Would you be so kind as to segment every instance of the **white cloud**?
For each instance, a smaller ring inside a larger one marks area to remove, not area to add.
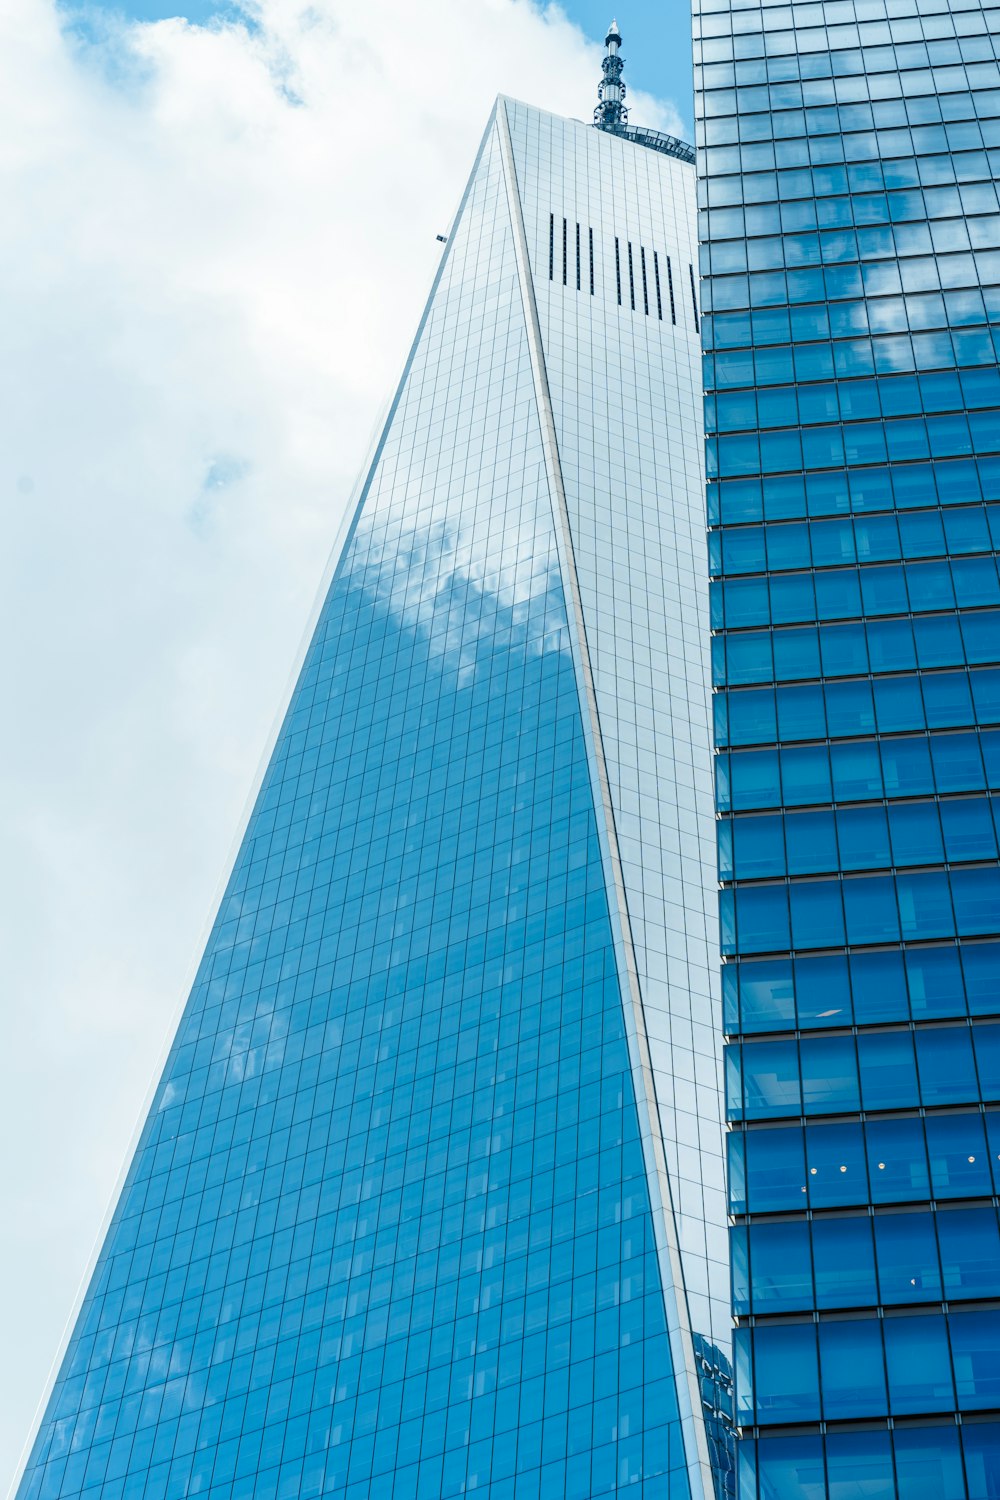
[[[0,318],[5,352],[0,367],[0,619],[7,715],[0,756],[4,794],[3,991],[0,1134],[6,1149],[0,1303],[5,1352],[0,1389],[0,1473],[12,1471],[168,1028],[184,990],[231,844],[373,421],[401,365],[454,208],[496,91],[586,118],[596,89],[598,52],[554,9],[544,13],[526,0],[259,1],[251,23],[133,25],[91,13],[87,42],[41,0],[6,0],[0,25]],[[637,97],[632,118],[676,130],[675,113]]]

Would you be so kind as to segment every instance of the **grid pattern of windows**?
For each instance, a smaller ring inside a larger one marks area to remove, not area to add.
[[[18,1493],[21,1500],[305,1500],[309,1497],[520,1500],[618,1493],[692,1500],[691,1465],[673,1360],[676,1316],[662,1277],[662,1224],[654,1212],[639,1116],[604,844],[554,517],[499,125],[492,122],[249,824],[200,969]],[[648,888],[642,969],[665,1011],[668,951],[676,1032],[679,1105],[697,1125],[691,996],[701,1008],[697,1041],[712,1036],[704,868],[696,840],[689,855],[700,944],[686,959],[683,934],[667,948],[662,891]],[[585,318],[619,315],[600,298],[567,296],[567,222],[532,190],[524,152],[520,187],[539,252],[534,278]],[[626,836],[641,811],[628,792],[629,748],[648,739],[639,712],[650,656],[638,637],[619,665],[636,679],[612,762]],[[663,824],[691,833],[696,745],[708,746],[702,666],[677,688],[701,737],[677,748],[685,797]],[[705,1208],[689,1133],[669,1136],[700,1243],[683,1244],[692,1269],[706,1256]],[[630,429],[647,424],[649,391],[633,370],[614,398]],[[552,343],[550,377],[564,434],[578,395]],[[634,848],[625,866],[638,922],[644,868]],[[699,1357],[713,1379],[723,1358],[699,1322]],[[684,389],[697,482],[697,427],[691,371]],[[598,150],[644,158],[654,153],[605,137]],[[521,140],[550,127],[519,105]],[[699,530],[684,512],[677,527],[689,543]],[[609,641],[599,691],[612,681]],[[575,518],[587,497],[571,484]],[[588,623],[605,627],[604,602]]]
[[[997,569],[1000,486],[1000,200],[1000,11],[978,0],[699,0],[695,36],[719,862],[724,973],[732,1263],[741,1500],[996,1496],[1000,1487],[1000,1284],[995,1205],[1000,1181],[1000,944],[1000,874],[993,794],[1000,780],[1000,582]]]
[[[718,992],[715,859],[709,721],[709,676],[699,342],[687,297],[658,308],[656,276],[697,260],[695,178],[691,165],[607,133],[511,103],[508,112],[570,527],[622,877],[629,944],[624,967],[636,971],[672,1202],[666,1212],[683,1272],[676,1317],[688,1322],[689,1338],[674,1338],[674,1368],[692,1367],[695,1422],[705,1410],[720,1494],[728,1491],[730,1458],[725,1432],[731,1405],[729,1307],[721,1111],[720,1009]],[[553,200],[566,205],[567,217],[595,226],[597,296],[578,299],[547,278],[548,215]]]

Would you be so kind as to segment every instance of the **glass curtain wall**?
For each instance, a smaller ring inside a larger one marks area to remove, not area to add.
[[[778,5],[699,0],[695,22],[718,823],[729,1132],[729,1183],[741,1500],[878,1500],[1000,1495],[1000,896],[995,791],[1000,780],[1000,376],[997,366],[1000,310],[1000,11],[968,0],[800,0]]]
[[[472,1493],[486,1500],[544,1500],[625,1492],[653,1500],[708,1500],[714,1466],[727,1492],[729,1372],[715,981],[704,559],[691,166],[641,146],[501,99],[490,124],[247,828],[224,899],[17,1493],[21,1500],[370,1500],[432,1500]]]

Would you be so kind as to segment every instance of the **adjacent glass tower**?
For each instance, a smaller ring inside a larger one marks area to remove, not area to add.
[[[532,1500],[612,1494],[693,1500],[731,1493],[729,1360],[709,719],[707,598],[693,165],[689,147],[631,126],[611,92],[600,130],[498,100],[358,505],[182,1022],[18,1492],[22,1500],[298,1500],[307,1497]]]
[[[696,25],[713,629],[725,1026],[729,1036],[730,1182],[741,1500],[949,1500],[1000,1496],[1000,943],[1000,875],[992,790],[1000,784],[1000,506],[1000,374],[997,367],[1000,246],[1000,11],[970,0],[799,0],[777,5],[701,0]]]

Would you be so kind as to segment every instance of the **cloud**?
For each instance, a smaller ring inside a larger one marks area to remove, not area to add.
[[[12,1471],[154,1068],[187,982],[273,718],[282,706],[304,626],[375,418],[401,364],[486,118],[498,90],[586,118],[598,78],[598,53],[555,7],[544,11],[524,0],[312,0],[262,0],[203,27],[178,19],[140,25],[108,12],[60,13],[40,0],[7,0],[0,23],[1,321],[5,356],[0,366],[0,620],[7,715],[0,756],[4,801],[4,1003],[0,1127],[7,1146],[0,1307],[6,1349],[0,1405],[0,1471]],[[636,97],[632,118],[676,130],[671,109]]]

